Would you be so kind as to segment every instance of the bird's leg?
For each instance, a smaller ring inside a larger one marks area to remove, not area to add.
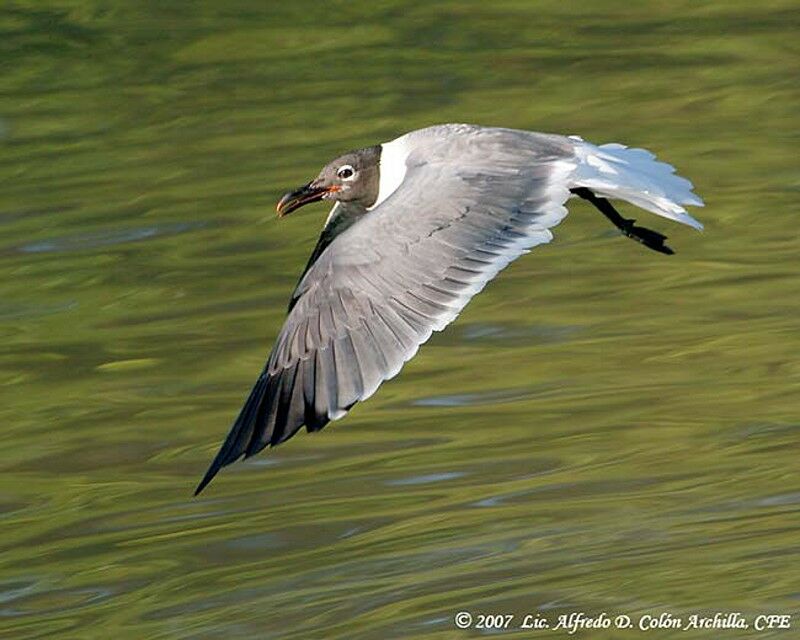
[[[675,254],[673,250],[664,243],[667,237],[655,231],[635,225],[635,220],[623,218],[607,199],[595,195],[590,189],[582,187],[570,189],[576,195],[590,202],[614,224],[624,235],[637,241],[655,251],[669,255]]]

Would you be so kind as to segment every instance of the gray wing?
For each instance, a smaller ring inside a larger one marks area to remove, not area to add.
[[[222,466],[291,438],[304,424],[309,432],[323,428],[330,420],[342,417],[355,403],[372,395],[383,381],[392,378],[430,336],[450,323],[477,292],[510,262],[535,245],[551,241],[550,228],[566,216],[567,177],[574,168],[571,146],[566,138],[499,129],[449,129],[432,150],[421,143],[408,154],[406,177],[394,193],[331,243],[300,281],[296,299],[264,369],[221,449],[198,488],[198,493]]]

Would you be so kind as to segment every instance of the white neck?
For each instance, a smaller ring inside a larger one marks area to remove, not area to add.
[[[407,136],[402,136],[394,140],[381,145],[381,154],[379,166],[379,189],[376,201],[368,210],[374,209],[390,196],[401,184],[405,176],[407,168],[406,161],[410,151],[407,144]]]
[[[323,226],[323,228],[327,227],[336,215],[340,205],[339,201],[335,202],[328,215]]]

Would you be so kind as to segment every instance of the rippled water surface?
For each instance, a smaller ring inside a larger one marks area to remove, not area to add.
[[[796,2],[370,2],[116,2],[23,0],[0,5],[0,413],[3,447],[0,484],[0,636],[12,638],[366,638],[463,638],[479,634],[454,628],[454,612],[630,614],[703,612],[796,613],[800,602],[800,345],[798,257],[798,6]],[[596,142],[619,141],[651,148],[692,178],[705,201],[703,234],[637,211],[639,221],[667,233],[678,255],[663,257],[622,238],[588,205],[576,201],[553,241],[513,264],[393,380],[337,424],[227,469],[198,500],[190,496],[259,370],[327,210],[317,204],[278,223],[272,206],[281,193],[312,178],[326,160],[347,149],[393,138],[406,130],[442,121],[465,121],[577,134]],[[636,637],[611,631],[593,632],[592,638]],[[560,637],[526,631],[503,637]]]

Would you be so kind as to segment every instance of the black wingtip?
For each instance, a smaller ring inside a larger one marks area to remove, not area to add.
[[[223,444],[194,492],[195,496],[199,495],[223,467],[239,459],[245,452],[252,436],[258,413],[264,399],[267,382],[267,377],[263,375],[258,379]]]
[[[218,466],[213,463],[209,468],[201,481],[196,488],[193,495],[194,497],[198,496],[211,481],[215,476],[218,472],[221,467],[221,465]]]
[[[239,457],[238,455],[234,455],[231,459],[231,445],[236,441],[231,438],[231,435],[236,435],[236,425],[213,460],[202,479],[194,491],[194,496],[198,496],[213,479],[222,468]]]
[[[234,426],[223,445],[213,460],[202,479],[194,491],[194,496],[198,496],[217,474],[223,466],[229,464],[239,457],[240,453],[236,447],[239,434],[241,430],[237,422]],[[234,455],[231,455],[233,449]]]

